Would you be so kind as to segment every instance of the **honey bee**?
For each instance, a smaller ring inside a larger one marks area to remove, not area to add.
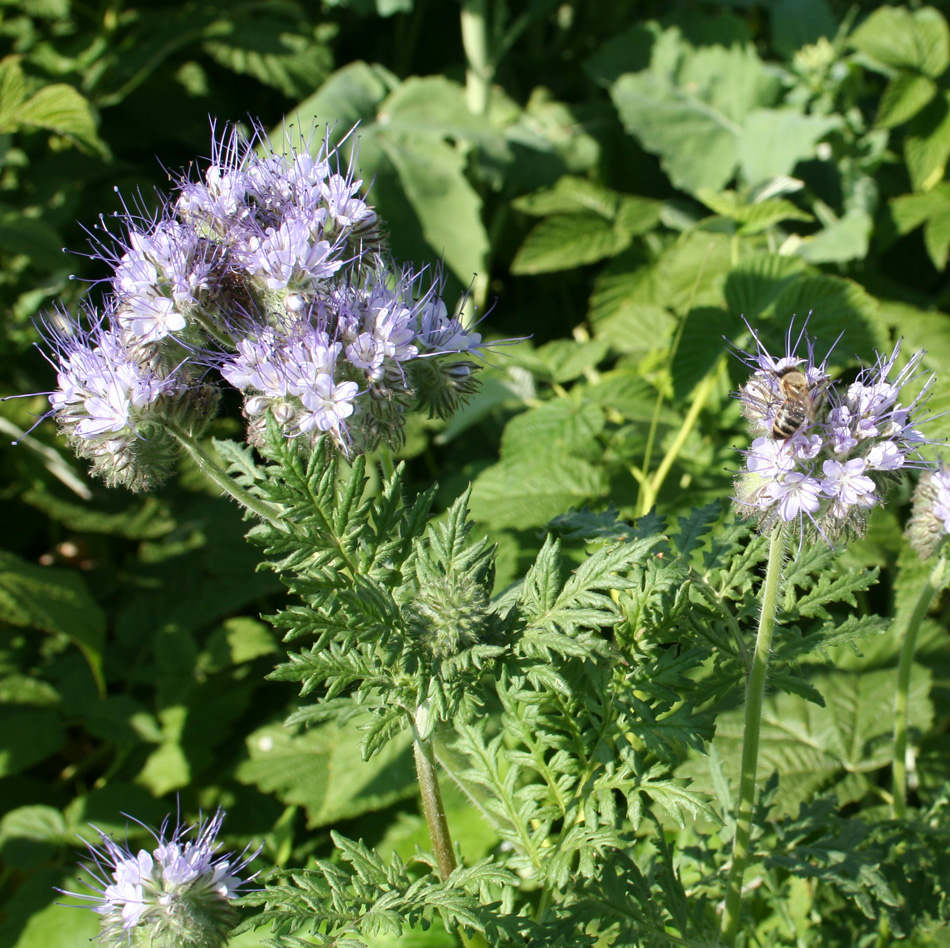
[[[812,397],[807,376],[796,366],[788,366],[777,372],[778,387],[783,400],[776,410],[771,431],[772,437],[777,440],[788,440],[807,425],[814,421],[820,400]]]

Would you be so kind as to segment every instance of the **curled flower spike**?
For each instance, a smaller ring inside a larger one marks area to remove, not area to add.
[[[918,379],[924,350],[915,353],[900,371],[895,371],[900,349],[899,342],[889,357],[877,353],[875,364],[862,370],[852,385],[837,387],[826,371],[827,358],[816,364],[812,342],[801,333],[793,343],[790,328],[784,356],[777,358],[768,353],[751,326],[757,352],[739,354],[754,373],[738,394],[755,440],[745,454],[746,466],[736,480],[736,502],[741,515],[758,518],[760,529],[767,530],[779,522],[797,524],[801,534],[816,533],[832,545],[841,535],[860,535],[864,530],[867,511],[883,502],[888,484],[903,468],[923,465],[918,449],[927,440],[915,426],[915,417],[927,399],[933,376],[926,379],[915,396],[907,400],[902,391]],[[796,353],[805,338],[806,356]]]
[[[125,208],[118,235],[92,236],[93,256],[111,267],[103,316],[89,307],[87,325],[60,312],[47,317],[44,333],[60,385],[49,397],[53,412],[78,455],[93,459],[93,471],[112,483],[148,489],[171,473],[181,444],[200,435],[218,400],[214,373],[243,393],[248,442],[261,445],[272,417],[283,435],[310,445],[326,434],[348,455],[372,450],[382,441],[396,448],[402,443],[405,413],[413,408],[446,418],[473,392],[483,339],[448,311],[442,299],[443,283],[439,269],[401,267],[385,256],[379,220],[351,166],[344,170],[328,133],[320,142],[312,135],[280,154],[271,146],[262,127],[255,125],[249,141],[232,128],[213,140],[211,159],[197,176],[182,176],[155,216]]]
[[[107,328],[107,319],[88,307],[84,324],[62,311],[49,315],[41,329],[51,352],[48,359],[57,371],[57,389],[49,394],[51,413],[77,455],[92,460],[93,473],[101,475],[109,485],[121,484],[136,490],[160,483],[171,469],[179,447],[166,429],[173,422],[192,432],[201,430],[213,412],[218,397],[215,390],[198,382],[184,362],[172,363],[152,346],[133,343],[120,328]]]
[[[225,813],[219,809],[211,819],[199,823],[197,827],[178,825],[169,831],[168,818],[154,835],[156,848],[133,853],[97,829],[101,840],[96,844],[87,843],[94,865],[84,867],[89,876],[88,886],[95,894],[66,892],[62,893],[95,904],[91,906],[100,916],[100,941],[109,946],[141,946],[151,948],[219,948],[225,944],[228,931],[235,925],[238,916],[231,902],[254,876],[242,880],[239,876],[260,851],[218,855],[220,844],[217,840]]]
[[[923,560],[933,555],[950,533],[950,470],[942,463],[933,470],[924,471],[913,496],[912,513],[906,531],[911,546]]]

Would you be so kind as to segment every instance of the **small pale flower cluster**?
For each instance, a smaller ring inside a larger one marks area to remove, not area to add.
[[[141,849],[134,853],[101,832],[98,844],[87,844],[95,865],[86,867],[90,877],[88,884],[95,894],[63,892],[70,896],[94,903],[91,907],[101,916],[99,940],[111,946],[148,946],[152,948],[221,948],[238,917],[231,902],[254,876],[244,879],[239,876],[260,851],[218,855],[218,837],[224,814],[220,809],[212,818],[194,827],[177,825],[168,836],[168,819],[155,834],[155,849]]]
[[[814,532],[832,544],[841,536],[863,533],[867,511],[882,502],[889,483],[905,468],[925,466],[918,452],[926,440],[917,426],[916,416],[927,397],[934,376],[926,378],[910,401],[901,392],[920,377],[919,368],[925,353],[919,350],[898,371],[899,343],[888,357],[878,354],[874,365],[861,370],[853,383],[838,386],[827,373],[827,358],[817,365],[810,340],[805,358],[796,354],[804,333],[793,344],[790,330],[784,356],[776,358],[769,354],[753,330],[757,352],[741,355],[754,374],[737,395],[755,438],[745,454],[746,466],[736,480],[736,499],[741,515],[758,518],[761,529],[769,529],[776,523],[794,523],[802,533]]]
[[[923,560],[932,556],[950,534],[950,470],[942,463],[934,469],[923,473],[913,495],[912,512],[906,531],[911,546]]]
[[[363,182],[350,169],[343,173],[328,138],[282,155],[272,149],[259,126],[249,142],[232,129],[213,142],[212,157],[200,180],[183,177],[157,220],[147,220],[125,211],[123,236],[96,241],[94,254],[112,267],[104,313],[88,312],[84,323],[57,312],[43,322],[60,388],[50,395],[51,410],[79,454],[94,459],[94,470],[111,482],[147,488],[165,478],[181,439],[199,436],[217,403],[208,374],[212,368],[243,393],[249,441],[259,444],[272,417],[286,436],[312,442],[326,433],[347,453],[370,450],[381,440],[398,446],[403,436],[403,413],[413,407],[446,417],[473,391],[481,337],[449,314],[441,298],[441,274],[396,267],[384,253],[379,216],[361,195]]]

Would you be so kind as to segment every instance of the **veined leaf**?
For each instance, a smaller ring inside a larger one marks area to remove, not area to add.
[[[269,726],[252,733],[247,740],[249,759],[238,766],[236,776],[239,781],[275,794],[286,804],[304,806],[309,827],[323,826],[381,809],[413,793],[415,785],[414,772],[406,734],[394,738],[369,761],[361,759],[359,745],[362,736],[356,722],[341,727],[334,721],[295,735],[282,726]]]
[[[914,191],[929,191],[943,179],[950,154],[950,101],[946,92],[936,97],[909,122],[906,129],[904,156]]]
[[[0,614],[5,622],[20,626],[34,626],[48,632],[66,635],[83,652],[99,688],[103,692],[102,654],[105,637],[105,616],[78,572],[54,567],[44,567],[26,562],[9,553],[0,553]]]
[[[881,98],[876,121],[877,125],[886,128],[893,128],[906,122],[919,112],[934,98],[938,91],[938,87],[934,81],[927,76],[907,71],[901,71],[891,78]]]
[[[631,239],[630,233],[598,215],[588,214],[555,215],[539,223],[527,235],[512,262],[512,273],[529,274],[569,269],[617,255],[629,246]]]
[[[934,8],[926,7],[913,11],[903,7],[881,7],[874,11],[851,35],[850,42],[857,49],[887,66],[914,70],[932,78],[939,78],[950,66],[950,32],[942,14]]]
[[[727,309],[733,313],[745,315],[750,321],[760,317],[779,296],[784,288],[792,284],[798,275],[804,271],[805,266],[800,258],[773,254],[755,254],[742,261],[726,276],[723,292]]]
[[[746,184],[754,185],[779,175],[791,174],[799,161],[813,157],[816,144],[843,124],[840,116],[805,115],[796,109],[786,107],[774,109],[754,109],[745,117],[738,145],[738,159]]]
[[[521,529],[541,526],[570,507],[580,507],[606,495],[608,488],[606,476],[602,468],[572,456],[551,454],[540,458],[518,457],[489,467],[478,476],[473,485],[471,508],[473,517],[495,527],[510,527]]]

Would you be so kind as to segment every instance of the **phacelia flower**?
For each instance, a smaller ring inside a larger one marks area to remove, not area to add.
[[[903,468],[925,466],[917,450],[927,441],[915,421],[933,383],[933,375],[923,380],[916,394],[908,399],[903,391],[920,378],[919,368],[925,353],[921,349],[898,371],[899,342],[888,357],[877,353],[875,364],[860,371],[854,383],[838,387],[827,373],[827,358],[816,364],[812,341],[805,339],[806,355],[797,355],[805,330],[793,341],[790,328],[783,357],[772,357],[750,327],[756,346],[755,354],[739,354],[754,373],[738,394],[755,440],[744,453],[747,464],[736,480],[736,501],[741,515],[757,518],[762,530],[779,523],[794,523],[802,534],[813,531],[832,544],[839,536],[863,532],[867,511],[881,503],[889,483]]]
[[[924,471],[913,496],[912,512],[906,531],[911,546],[923,560],[934,554],[946,537],[950,535],[950,471],[942,462],[936,469]]]
[[[404,413],[415,408],[446,418],[472,393],[483,339],[444,306],[440,270],[397,265],[385,253],[381,223],[351,165],[344,169],[327,136],[278,153],[256,125],[249,141],[232,128],[213,141],[210,161],[197,175],[182,176],[155,216],[124,210],[118,233],[93,238],[94,255],[112,268],[102,316],[89,307],[85,325],[60,313],[47,320],[47,337],[60,387],[49,396],[53,413],[79,455],[93,459],[93,472],[134,488],[155,486],[171,471],[180,446],[199,434],[216,404],[217,377],[242,391],[249,443],[262,444],[272,418],[284,436],[308,445],[327,435],[347,454],[366,452],[382,441],[397,447],[403,439]]]
[[[171,422],[182,422],[182,430],[193,435],[201,431],[214,410],[218,394],[192,376],[184,363],[170,364],[153,348],[130,343],[122,329],[107,328],[108,319],[88,309],[84,323],[58,311],[43,323],[43,333],[51,351],[49,360],[57,372],[57,389],[49,394],[51,413],[77,455],[92,460],[93,472],[102,476],[111,485],[121,484],[136,489],[152,487],[167,475],[179,448],[167,429]]]
[[[224,814],[220,809],[211,819],[200,822],[197,827],[177,825],[170,830],[167,818],[154,837],[156,845],[152,850],[141,849],[134,853],[99,830],[99,843],[87,845],[94,863],[83,867],[90,877],[86,883],[95,894],[63,892],[85,901],[100,915],[100,941],[107,945],[149,948],[219,948],[225,944],[227,934],[237,921],[237,913],[231,902],[254,876],[242,880],[241,875],[260,850],[235,854],[219,854],[220,844],[217,840]]]

